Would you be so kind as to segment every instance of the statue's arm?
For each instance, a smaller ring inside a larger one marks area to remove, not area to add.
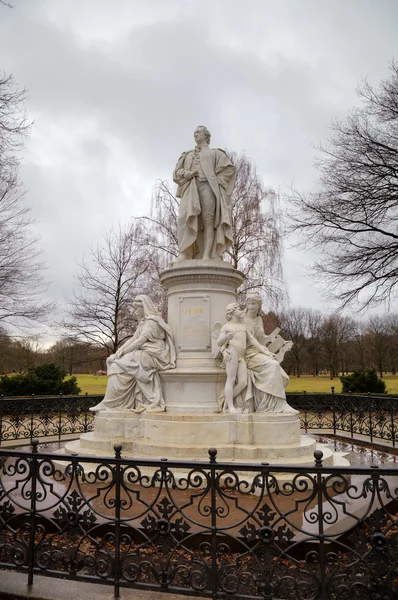
[[[269,336],[266,335],[264,331],[264,327],[263,322],[260,316],[257,319],[255,327],[255,337],[260,344],[265,347],[268,341]]]
[[[139,349],[145,342],[148,338],[144,335],[141,334],[139,337],[134,340],[131,338],[128,342],[118,349],[116,355],[120,357],[133,351],[134,350]]]
[[[146,322],[142,331],[138,336],[135,335],[122,346],[118,351],[119,352],[118,356],[122,356],[133,351],[138,349],[142,347],[142,345],[150,339],[150,332],[147,328],[152,326]]]
[[[254,336],[248,330],[248,336],[250,344],[257,349],[260,353],[264,354],[273,358],[276,358],[275,354],[271,353],[268,349],[260,344]]]
[[[185,158],[188,152],[183,152],[180,157],[177,163],[173,173],[173,180],[176,184],[181,185],[186,182],[188,178],[187,176],[189,172],[184,169],[184,164]]]
[[[223,326],[221,330],[220,334],[217,340],[217,345],[221,347],[234,337],[234,333],[232,332],[227,332],[225,326]]]

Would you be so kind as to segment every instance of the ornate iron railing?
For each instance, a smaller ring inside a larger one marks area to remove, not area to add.
[[[78,435],[93,430],[93,414],[89,411],[89,407],[93,406],[101,400],[103,396],[62,396],[56,397],[44,397],[18,398],[0,399],[0,442],[25,439],[30,442],[33,438],[49,438],[55,435],[59,440],[64,436]]]
[[[352,439],[368,438],[371,442],[379,440],[390,443],[394,448],[398,441],[398,397],[384,396],[329,394],[290,394],[287,401],[300,412],[301,428],[306,432],[313,432],[348,433]]]
[[[288,394],[288,402],[300,412],[301,427],[305,432],[338,433],[348,433],[352,439],[368,438],[371,442],[379,440],[390,443],[394,448],[398,442],[398,398],[389,396],[372,396],[324,394],[307,394]],[[34,438],[49,438],[55,435],[59,440],[64,436],[78,435],[93,430],[93,414],[88,410],[102,399],[100,395],[87,396],[53,397],[41,397],[0,399],[0,442],[24,439],[30,441]]]
[[[113,585],[115,598],[119,598],[122,586],[220,598],[282,600],[350,600],[354,598],[394,600],[398,593],[398,468],[370,468],[322,466],[322,451],[314,452],[315,466],[271,466],[267,464],[216,463],[216,450],[209,449],[209,461],[128,460],[121,457],[121,447],[115,446],[115,457],[107,459],[81,456],[60,457],[39,452],[36,439],[31,452],[0,449],[0,568],[26,572],[29,586],[38,574]]]

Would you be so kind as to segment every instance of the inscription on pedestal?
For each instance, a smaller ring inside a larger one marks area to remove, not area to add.
[[[209,297],[206,295],[185,295],[179,297],[179,324],[178,347],[180,351],[207,351],[211,348],[210,331],[210,316]]]

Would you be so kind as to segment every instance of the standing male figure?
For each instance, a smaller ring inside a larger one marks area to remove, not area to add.
[[[232,244],[232,237],[231,196],[235,181],[235,169],[224,150],[209,148],[210,132],[205,126],[198,126],[194,133],[196,145],[195,149],[181,154],[173,174],[173,181],[178,184],[176,196],[181,199],[180,204],[178,227],[179,260],[183,260],[196,258],[221,260],[223,252]]]

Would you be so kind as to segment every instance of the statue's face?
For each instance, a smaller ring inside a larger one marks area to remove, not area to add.
[[[138,303],[134,304],[134,310],[135,314],[138,319],[142,319],[144,316],[144,308],[142,304],[141,303]]]
[[[248,311],[249,316],[257,316],[259,309],[259,303],[253,298],[248,297],[246,301],[247,313]]]
[[[200,144],[206,142],[206,138],[204,129],[202,128],[197,128],[194,133],[194,137],[196,144]]]
[[[237,321],[242,321],[244,317],[244,311],[239,307],[237,307],[234,311],[234,313],[233,313]]]

